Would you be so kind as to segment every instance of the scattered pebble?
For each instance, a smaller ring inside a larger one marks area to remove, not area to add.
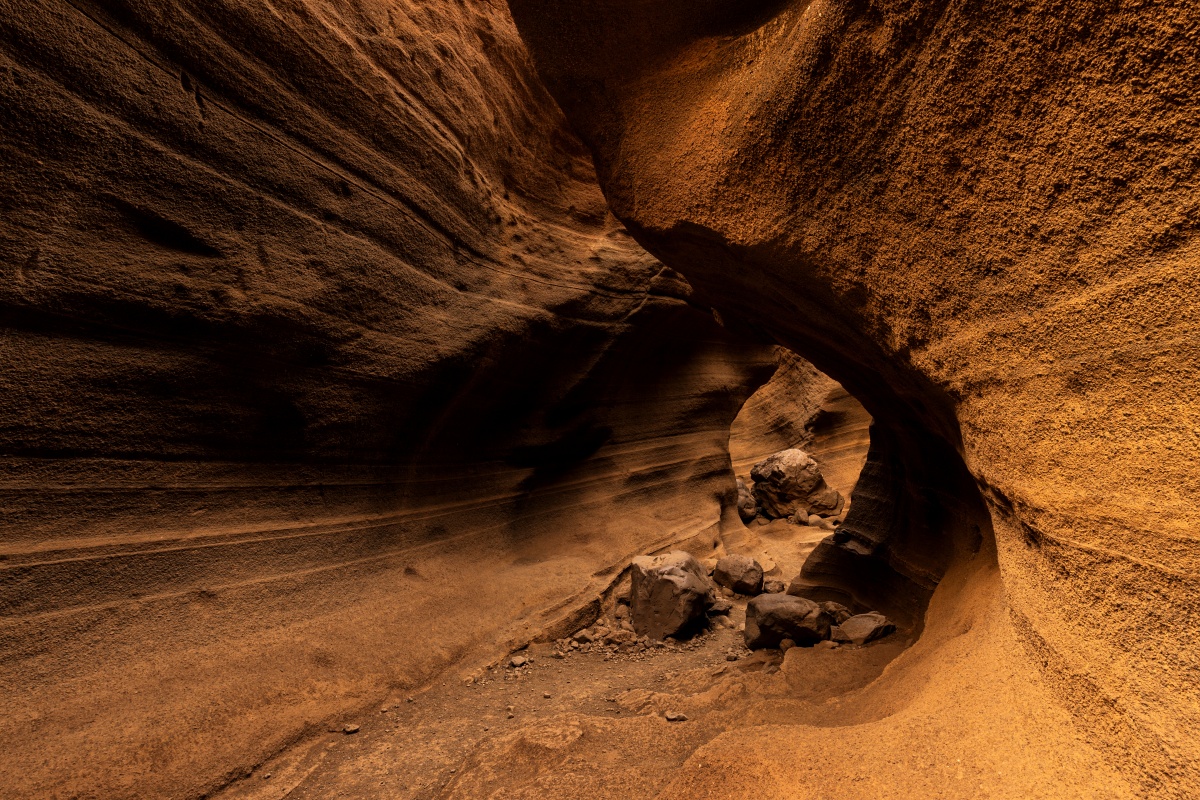
[[[356,724],[347,724],[342,729],[343,733],[348,734],[354,734],[360,731],[360,726]]]
[[[680,722],[687,721],[688,717],[681,712],[669,711],[665,715],[665,719],[670,722]]]

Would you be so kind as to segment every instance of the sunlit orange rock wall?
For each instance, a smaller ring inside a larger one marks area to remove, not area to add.
[[[927,584],[996,542],[1000,580],[987,589],[1024,654],[1013,688],[1044,683],[1069,714],[1078,733],[1147,797],[1188,797],[1200,787],[1195,630],[1199,501],[1200,254],[1195,233],[1200,219],[1200,75],[1196,9],[1184,0],[1153,4],[1016,2],[857,2],[663,3],[512,0],[514,16],[548,85],[593,151],[610,205],[640,241],[689,280],[727,320],[748,319],[856,393],[876,421],[870,469],[885,470],[896,487],[894,513],[864,518],[857,503],[847,524],[896,573]],[[987,518],[970,510],[984,500]]]

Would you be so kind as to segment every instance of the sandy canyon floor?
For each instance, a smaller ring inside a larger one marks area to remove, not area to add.
[[[736,626],[744,620],[745,598],[738,598],[728,626],[718,626],[690,641],[626,653],[572,652],[560,659],[551,644],[535,644],[528,649],[529,664],[514,670],[507,658],[494,665],[469,667],[416,693],[388,696],[377,709],[314,734],[230,786],[220,797],[230,800],[346,798],[516,798],[532,797],[649,798],[665,789],[686,761],[703,768],[703,755],[696,752],[725,731],[804,720],[810,724],[837,726],[840,698],[869,684],[911,641],[905,631],[863,647],[795,648],[788,652],[747,650]],[[790,578],[827,530],[778,522],[750,528],[755,544],[746,548],[776,577]],[[667,721],[678,713],[686,720]]]

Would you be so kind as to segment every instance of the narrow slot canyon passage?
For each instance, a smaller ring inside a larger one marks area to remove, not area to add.
[[[0,799],[483,798],[1190,800],[1200,795],[1200,407],[1200,48],[1194,0],[1133,3],[917,0],[287,0],[0,0],[0,747]]]
[[[909,628],[862,646],[747,649],[742,630],[748,596],[725,591],[733,606],[727,616],[713,616],[701,632],[658,641],[635,637],[608,641],[605,630],[627,630],[629,575],[625,569],[602,594],[597,608],[580,610],[581,628],[558,640],[536,641],[487,664],[463,664],[419,691],[391,692],[377,706],[347,717],[282,752],[217,795],[222,798],[418,798],[539,797],[646,798],[657,796],[678,770],[693,759],[703,762],[697,751],[727,731],[802,720],[807,724],[837,727],[843,711],[828,703],[865,687],[916,638]],[[733,552],[754,558],[767,580],[786,583],[800,574],[804,561],[848,512],[860,470],[868,458],[870,415],[845,389],[787,350],[774,348],[778,369],[744,404],[732,424],[729,437],[730,462],[736,477],[752,484],[751,467],[778,452],[800,447],[814,458],[829,486],[846,498],[846,505],[819,525],[760,516],[724,525],[710,544],[701,533],[683,544],[701,556],[710,571],[719,558]]]

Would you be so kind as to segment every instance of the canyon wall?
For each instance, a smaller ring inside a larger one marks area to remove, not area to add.
[[[610,207],[650,251],[683,274],[725,320],[744,320],[811,361],[857,396],[874,419],[872,449],[842,541],[805,569],[867,589],[896,581],[935,591],[924,638],[885,679],[874,698],[891,716],[838,733],[859,743],[855,764],[827,763],[826,779],[937,787],[953,796],[1192,796],[1200,784],[1196,656],[1197,528],[1200,523],[1199,282],[1200,162],[1200,48],[1194,4],[1181,0],[1146,4],[1018,2],[787,0],[755,3],[511,0],[514,17],[548,86],[593,152]],[[742,775],[705,790],[808,797],[803,779],[785,776],[784,764],[811,763],[829,752],[823,731],[796,729],[728,740],[706,755],[738,750]],[[1057,743],[1055,764],[1030,757],[1032,742]],[[994,691],[983,697],[974,688],[986,674]]]
[[[870,414],[844,388],[801,358],[783,348],[777,348],[778,368],[769,381],[759,388],[742,407],[730,428],[729,451],[735,475],[750,485],[752,466],[778,451],[795,447],[805,450],[816,459],[827,482],[849,499],[864,465],[863,455],[869,447]]]
[[[715,533],[733,489],[725,441],[740,403],[776,369],[771,349],[719,325],[683,279],[644,252],[609,214],[588,154],[536,78],[504,5],[483,0],[461,3],[297,0],[285,3],[0,1],[0,467],[0,752],[0,795],[30,797],[193,797],[210,792],[293,740],[340,725],[340,716],[421,684],[450,664],[482,664],[587,604],[631,554]]]

